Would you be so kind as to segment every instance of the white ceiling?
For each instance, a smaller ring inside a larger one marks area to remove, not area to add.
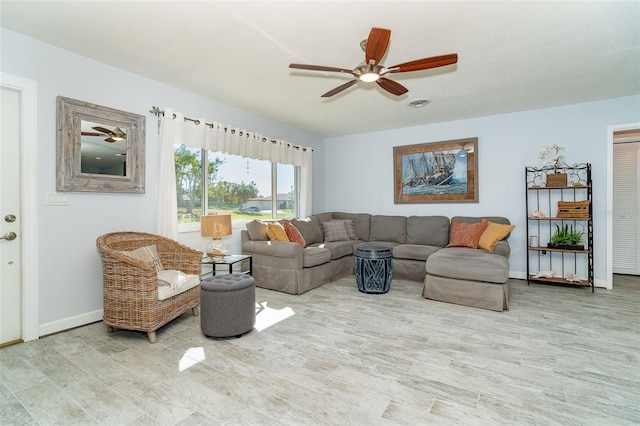
[[[640,1],[525,2],[469,1],[309,1],[143,1],[0,1],[0,26],[73,52],[326,137],[367,132],[640,94]],[[390,46],[382,63],[389,66],[415,59],[457,52],[459,64],[432,70],[389,75],[410,90],[398,98],[363,82],[326,100],[319,95],[351,79],[350,75],[288,69],[290,62],[353,68],[365,59],[359,44],[374,26],[392,29]],[[431,99],[432,103],[418,110],[407,106],[409,101],[418,98]],[[203,111],[182,111],[200,117]]]

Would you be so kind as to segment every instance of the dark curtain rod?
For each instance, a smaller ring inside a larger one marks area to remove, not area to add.
[[[164,116],[165,115],[164,111],[159,108],[153,105],[150,111],[153,115],[160,116],[160,115]],[[193,119],[185,116],[183,121],[189,121],[198,125],[202,122],[197,119]],[[299,150],[300,149],[306,152],[306,148],[302,148],[298,146],[287,143],[287,145]],[[216,124],[208,123],[204,123],[207,127],[214,128]],[[231,134],[235,134],[236,130],[231,128]],[[269,140],[263,137],[261,142],[266,142]],[[271,140],[272,144],[276,144],[279,142],[275,140]],[[243,137],[243,132],[239,130],[239,135]],[[177,119],[177,116],[174,112],[173,119]],[[225,126],[224,130],[225,132],[228,130]],[[246,137],[250,137],[248,133],[246,133]]]

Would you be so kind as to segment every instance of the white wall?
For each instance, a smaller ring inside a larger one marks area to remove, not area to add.
[[[524,169],[526,165],[539,166],[538,153],[542,146],[555,143],[565,146],[566,163],[592,162],[594,186],[593,190],[594,202],[594,268],[596,283],[603,286],[606,278],[606,179],[607,125],[636,122],[640,119],[640,95],[602,101],[457,121],[327,139],[325,145],[325,188],[331,188],[325,195],[324,210],[397,215],[472,215],[496,215],[508,217],[516,227],[509,240],[512,248],[510,261],[511,277],[526,278],[526,259]],[[479,189],[479,203],[437,204],[394,204],[393,147],[463,138],[478,137]],[[428,106],[423,113],[428,114]]]
[[[170,107],[193,117],[201,117],[246,128],[272,137],[285,139],[297,144],[313,147],[316,154],[314,161],[314,193],[323,194],[323,140],[319,137],[282,124],[136,75],[39,42],[8,30],[0,29],[0,64],[2,72],[37,81],[38,115],[38,143],[39,291],[39,320],[41,333],[55,332],[79,324],[101,319],[102,299],[102,268],[95,244],[96,238],[103,233],[120,230],[154,232],[157,206],[158,156],[158,135],[157,118],[149,113],[151,106]],[[55,191],[56,164],[56,98],[60,95],[131,112],[146,115],[146,194],[70,193],[70,206],[48,206],[44,205],[46,192]],[[153,44],[148,49],[158,49]],[[239,240],[237,233],[232,237]]]

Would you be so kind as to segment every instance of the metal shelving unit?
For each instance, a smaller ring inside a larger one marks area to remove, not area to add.
[[[534,282],[589,287],[594,293],[593,250],[592,184],[591,163],[582,163],[571,166],[565,165],[556,171],[567,174],[567,186],[546,187],[546,175],[555,170],[552,168],[525,167],[525,176],[527,224],[527,283]],[[553,234],[555,225],[562,226],[566,224],[575,228],[584,226],[584,249],[579,250],[547,247],[547,244]],[[558,218],[558,201],[565,202],[588,201],[588,216],[570,217],[563,215]],[[533,277],[543,270],[551,270],[555,272],[553,277]],[[532,213],[538,209],[545,217],[533,217]],[[531,237],[538,237],[538,245],[532,245]],[[567,279],[570,273],[578,277],[578,281]]]

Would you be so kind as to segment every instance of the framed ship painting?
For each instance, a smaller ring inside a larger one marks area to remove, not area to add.
[[[394,200],[395,204],[404,203],[455,203],[460,202],[479,203],[478,188],[477,138],[464,139],[394,147]]]

